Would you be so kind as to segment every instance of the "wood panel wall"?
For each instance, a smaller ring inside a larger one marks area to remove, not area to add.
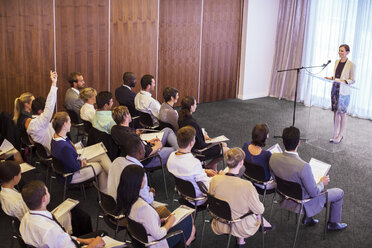
[[[56,0],[56,47],[57,69],[59,76],[58,105],[58,110],[62,110],[64,100],[65,92],[70,86],[68,82],[68,75],[72,72],[82,72],[87,87],[92,87],[98,91],[108,90],[108,32],[109,22],[108,18],[109,10],[108,1],[104,0]]]
[[[180,98],[189,95],[197,98],[198,90],[200,51],[200,42],[201,14],[202,2],[198,0],[182,0],[178,1],[170,0],[160,0],[159,39],[159,59],[158,82],[158,99],[164,101],[162,95],[163,89],[168,86],[176,87],[179,90]]]
[[[0,3],[0,90],[1,94],[0,101],[0,111],[6,110],[8,113],[13,113],[14,103],[14,99],[24,92],[30,92],[37,96],[44,94],[50,89],[49,70],[54,69],[53,52],[53,6],[51,1],[47,0],[34,0],[30,5],[28,0],[2,0]]]
[[[200,102],[207,102],[236,97],[237,76],[240,48],[240,23],[242,19],[241,14],[241,0],[204,0],[203,17],[202,57],[200,90]]]
[[[49,90],[49,70],[56,67],[59,75],[58,110],[64,110],[63,106],[65,91],[70,87],[67,81],[69,73],[76,71],[82,72],[87,86],[92,87],[99,91],[111,89],[112,94],[122,82],[123,72],[132,71],[137,75],[136,93],[140,90],[140,79],[145,73],[154,75],[158,84],[157,91],[152,95],[162,101],[163,87],[170,86],[178,88],[181,96],[191,95],[203,102],[218,100],[235,97],[240,48],[241,0],[81,0],[55,0],[55,15],[53,15],[53,0],[1,0],[0,5],[0,88],[2,95],[0,102],[1,109],[13,113],[13,100],[23,92],[30,91],[36,96],[46,96]],[[52,24],[55,17],[55,26]],[[54,28],[56,39],[54,41]]]
[[[156,75],[157,47],[157,37],[158,1],[152,0],[129,0],[125,1],[119,0],[111,0],[111,9],[110,26],[111,24],[110,37],[110,72],[111,92],[114,94],[116,88],[123,83],[122,77],[124,72],[134,72],[137,78],[137,84],[134,90],[136,93],[141,89],[140,84],[140,80],[143,75],[148,74]]]

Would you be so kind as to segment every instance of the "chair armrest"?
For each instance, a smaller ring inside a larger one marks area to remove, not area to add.
[[[182,230],[178,230],[173,232],[167,234],[167,235],[160,239],[155,241],[149,242],[148,245],[149,246],[153,245],[160,242],[161,241],[165,239],[167,239],[174,236],[182,234],[184,242],[185,244],[185,238]]]

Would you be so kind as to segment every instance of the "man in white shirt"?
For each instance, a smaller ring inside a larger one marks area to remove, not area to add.
[[[146,74],[148,75],[144,75],[141,79],[141,86],[142,90],[138,93],[137,94],[134,100],[135,106],[137,110],[150,114],[152,118],[154,126],[159,124],[159,113],[161,105],[160,104],[156,99],[152,98],[152,96],[151,92],[154,91],[156,85],[155,82],[154,76]]]
[[[201,162],[192,155],[191,150],[195,143],[195,138],[196,132],[194,128],[190,126],[186,126],[178,130],[177,135],[177,140],[179,148],[178,151],[174,152],[170,155],[167,163],[168,171],[178,178],[188,181],[192,183],[195,189],[195,193],[197,198],[203,195],[198,186],[196,182],[203,182],[207,188],[209,188],[210,178],[217,174],[215,171],[210,169],[203,169]],[[199,201],[198,205],[202,204],[206,201]]]
[[[32,181],[32,182],[24,186],[22,190],[22,197],[30,211],[23,216],[20,226],[20,232],[23,239],[26,244],[36,247],[47,247],[51,248],[53,247],[57,248],[64,247],[78,247],[78,244],[86,244],[89,248],[104,247],[105,243],[100,236],[93,238],[81,239],[69,235],[56,220],[52,214],[46,208],[50,201],[50,195],[44,183],[40,181]]]
[[[116,201],[117,195],[117,189],[120,182],[121,174],[125,167],[131,164],[135,164],[141,167],[145,167],[139,162],[144,158],[145,152],[144,145],[139,137],[134,134],[132,139],[128,139],[126,143],[127,151],[127,156],[125,157],[120,156],[114,160],[112,165],[110,168],[108,176],[108,194],[112,196]],[[145,176],[145,183],[144,187],[140,191],[140,197],[144,199],[147,203],[151,205],[154,200],[155,189],[148,186],[147,174]]]
[[[50,121],[51,121],[56,102],[57,94],[57,72],[50,71],[50,77],[52,82],[50,90],[46,100],[42,97],[36,98],[32,103],[32,110],[34,115],[29,124],[27,128],[27,132],[30,136],[34,142],[39,143],[45,147],[48,154],[50,154],[50,148],[51,140],[55,132]]]
[[[73,110],[77,115],[78,116],[80,116],[80,110],[83,104],[84,104],[83,100],[79,98],[80,89],[81,91],[85,86],[85,84],[84,79],[82,73],[78,72],[74,72],[69,75],[69,80],[68,80],[71,86],[66,92],[65,97],[65,108],[69,110]]]

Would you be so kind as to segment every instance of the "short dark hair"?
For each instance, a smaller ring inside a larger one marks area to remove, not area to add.
[[[120,178],[120,182],[117,189],[117,213],[123,213],[129,216],[131,209],[132,205],[137,201],[141,187],[143,178],[145,174],[145,169],[135,164],[131,164],[126,166],[122,172]]]
[[[190,126],[186,126],[181,128],[177,131],[177,138],[178,146],[181,148],[186,148],[191,142],[194,138],[196,134],[196,131],[194,127]]]
[[[293,126],[292,126],[284,129],[282,135],[283,143],[287,151],[291,151],[295,150],[299,143],[300,135],[300,130],[297,128]]]
[[[73,83],[75,82],[79,82],[78,81],[77,77],[80,76],[84,75],[80,72],[73,72],[71,73],[70,74],[68,80],[69,84],[70,82],[71,87],[73,87]]]
[[[163,91],[163,97],[166,103],[167,102],[171,100],[171,97],[176,98],[176,96],[178,92],[178,90],[176,88],[172,87],[166,87]]]
[[[143,90],[147,88],[147,85],[151,85],[152,81],[153,78],[154,80],[154,77],[152,75],[148,74],[144,75],[141,79],[141,87]]]
[[[132,72],[125,72],[123,75],[123,80],[124,84],[130,86],[136,79],[136,77],[134,73]]]
[[[251,142],[252,144],[258,146],[263,147],[267,144],[265,144],[269,130],[267,125],[265,124],[256,124],[252,131],[252,138]]]
[[[32,111],[34,115],[37,115],[39,110],[44,110],[45,106],[46,99],[43,97],[39,97],[35,98],[32,102],[32,106],[31,104]]]
[[[22,189],[22,197],[27,206],[30,210],[34,210],[39,208],[41,205],[43,196],[46,194],[46,187],[44,183],[44,182],[37,180],[33,181],[32,181],[24,186]]]
[[[343,44],[339,46],[339,48],[344,47],[345,49],[345,51],[350,52],[350,48],[349,45],[345,44]]]
[[[142,141],[138,135],[134,134],[131,135],[130,134],[125,142],[125,150],[126,154],[132,157],[136,157],[136,155],[140,153],[141,149],[144,150],[144,145]]]
[[[100,91],[96,97],[96,102],[98,110],[103,108],[105,104],[110,104],[110,101],[113,97],[111,92],[107,91],[102,91],[101,93]]]
[[[9,161],[0,162],[0,184],[7,183],[9,182],[16,176],[21,172],[21,168],[19,164],[14,161],[8,160]]]

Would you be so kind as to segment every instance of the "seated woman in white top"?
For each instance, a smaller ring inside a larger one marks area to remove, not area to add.
[[[83,120],[87,121],[92,122],[94,116],[96,112],[94,105],[96,103],[96,99],[97,93],[95,89],[91,88],[85,88],[80,92],[79,97],[81,99],[84,101],[84,105],[81,107],[80,112],[80,118]]]
[[[20,222],[23,217],[29,210],[24,201],[21,194],[15,187],[20,182],[21,178],[21,168],[19,164],[13,161],[6,161],[0,163],[0,185],[1,183],[0,200],[1,206],[4,212],[9,216],[16,217]],[[72,227],[70,214],[66,214],[57,219],[66,230],[67,232],[72,233]]]
[[[129,216],[129,218],[143,225],[148,235],[149,242],[163,238],[167,233],[178,230],[182,230],[184,234],[186,242],[188,246],[195,237],[195,229],[191,215],[173,227],[172,226],[176,218],[172,214],[166,219],[161,219],[155,209],[151,206],[139,196],[140,189],[144,187],[145,183],[145,170],[140,166],[132,164],[127,166],[122,172],[117,194],[117,205],[119,212]],[[177,235],[165,240],[163,240],[157,244],[150,247],[173,247],[180,242],[184,242],[181,235]]]

